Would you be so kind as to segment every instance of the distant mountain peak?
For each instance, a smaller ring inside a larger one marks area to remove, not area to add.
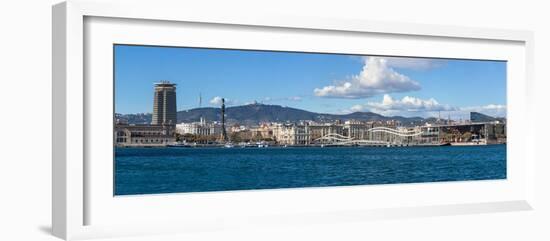
[[[400,122],[405,125],[421,125],[428,122],[435,122],[437,118],[408,117],[398,116],[384,116],[380,114],[371,112],[354,112],[346,114],[336,114],[318,113],[281,105],[265,104],[256,102],[251,104],[236,106],[231,106],[226,108],[226,120],[230,123],[237,123],[247,125],[256,125],[261,122],[296,122],[308,120],[323,122],[330,122],[338,120],[381,121],[395,120]],[[196,122],[203,118],[207,121],[221,121],[221,108],[217,107],[199,107],[199,108],[177,111],[177,117],[178,123],[185,122]],[[151,122],[152,115],[149,113],[144,114],[126,115],[116,114],[116,118],[123,118],[127,119],[129,123],[142,124]],[[471,121],[505,121],[505,118],[496,118],[476,112],[471,112]]]

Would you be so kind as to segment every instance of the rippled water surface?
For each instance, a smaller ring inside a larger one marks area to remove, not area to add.
[[[506,145],[489,145],[488,146],[404,147],[361,147],[319,148],[315,147],[301,148],[115,148],[115,195],[241,190],[304,187],[311,187],[424,182],[474,180],[506,179]]]

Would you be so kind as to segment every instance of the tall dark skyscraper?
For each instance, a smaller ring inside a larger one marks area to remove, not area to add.
[[[159,83],[155,83],[154,103],[152,121],[151,125],[174,125],[177,123],[176,94],[176,84],[172,83],[168,81],[162,81]]]

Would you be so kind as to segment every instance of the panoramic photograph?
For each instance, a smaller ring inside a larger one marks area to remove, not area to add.
[[[115,44],[114,49],[114,117],[113,121],[114,181],[114,195],[127,195],[346,186],[506,179],[506,69],[507,61],[410,57],[324,53],[318,53],[131,45]]]

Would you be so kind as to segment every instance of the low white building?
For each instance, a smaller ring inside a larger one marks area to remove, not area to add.
[[[277,124],[273,129],[273,136],[277,143],[281,145],[310,145],[310,138],[309,129],[307,125],[282,124]]]
[[[201,118],[200,122],[182,123],[176,125],[176,133],[181,134],[179,135],[190,134],[202,136],[219,135],[221,135],[221,126],[220,124],[215,122],[209,123],[207,123],[205,119]]]

